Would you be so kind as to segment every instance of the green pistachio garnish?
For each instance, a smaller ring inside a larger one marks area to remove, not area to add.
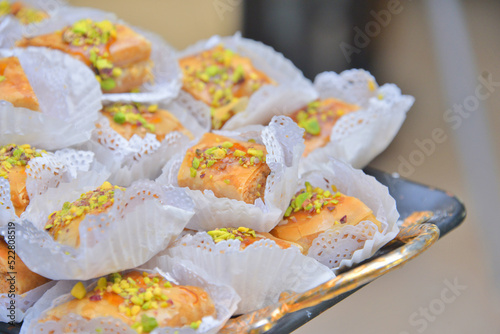
[[[112,114],[113,119],[116,123],[121,124],[128,123],[136,125],[140,125],[150,132],[154,133],[156,129],[154,125],[150,123],[145,119],[143,115],[157,111],[158,106],[156,105],[145,106],[145,105],[138,103],[130,103],[126,104],[120,103],[116,103],[114,104],[103,108],[102,112]]]
[[[210,77],[212,77],[218,74],[219,72],[219,67],[215,65],[211,65],[213,66],[208,66],[205,71],[206,74]]]
[[[215,243],[225,240],[230,240],[237,239],[242,240],[243,237],[251,237],[255,238],[256,236],[255,231],[249,228],[243,227],[236,228],[222,228],[213,230],[206,233],[211,236]]]
[[[233,73],[232,80],[235,83],[239,82],[240,80],[244,78],[244,70],[242,65],[238,65],[238,66]]]
[[[193,322],[190,324],[190,328],[195,329],[195,330],[198,329],[201,323],[201,320]]]
[[[195,157],[193,160],[192,165],[193,168],[198,169],[200,165],[200,161],[199,159]]]
[[[113,117],[113,119],[116,123],[121,124],[125,123],[126,119],[126,117],[124,113],[122,112],[117,112]]]
[[[96,22],[90,19],[83,19],[76,22],[70,27],[63,32],[63,40],[67,43],[77,46],[86,45],[106,45],[111,39],[116,37],[116,29],[114,24],[107,20],[104,20],[100,22]]]
[[[108,79],[101,80],[100,84],[101,88],[105,91],[108,91],[114,89],[116,86],[116,82],[115,80],[111,78],[106,78]]]
[[[2,82],[6,80],[6,77],[4,76],[0,76],[0,82]]]
[[[75,219],[90,212],[95,209],[112,205],[114,202],[114,197],[115,189],[124,189],[117,186],[113,186],[108,182],[106,181],[98,188],[92,191],[82,194],[80,198],[72,203],[69,202],[65,202],[61,210],[51,213],[48,218],[48,222],[45,227],[46,230],[62,225],[68,225]]]
[[[306,106],[311,109],[316,109],[320,106],[320,102],[318,101],[312,101],[314,102],[311,102]]]
[[[325,190],[318,187],[314,188],[309,182],[305,182],[305,188],[298,191],[291,200],[290,205],[286,210],[284,214],[285,219],[286,218],[293,214],[292,213],[300,211],[308,211],[311,213],[320,213],[326,206],[329,210],[333,210],[335,205],[338,204],[338,200],[336,198],[340,197],[341,193],[337,192],[333,195],[329,190]]]
[[[197,170],[195,168],[191,167],[190,170],[190,176],[194,178],[194,176],[195,178],[197,174]]]
[[[319,135],[321,131],[321,129],[318,121],[316,117],[314,116],[302,121],[299,121],[298,125],[303,128],[304,128],[307,133],[309,133],[313,135]]]
[[[216,115],[212,112],[212,125],[214,129],[220,129],[228,119],[240,111],[237,106],[239,97],[234,96],[234,92],[238,91],[241,84],[248,85],[252,91],[248,95],[260,88],[262,84],[268,78],[262,78],[257,70],[245,67],[237,62],[235,53],[229,49],[225,49],[222,44],[212,49],[203,52],[195,56],[200,62],[200,68],[195,68],[188,66],[183,66],[183,84],[193,91],[198,92],[208,92],[211,99],[204,101],[212,108],[217,108],[231,105],[227,110],[221,111]]]
[[[0,1],[0,16],[3,16],[11,13],[11,6],[9,1],[5,0],[4,1]]]
[[[117,78],[121,76],[123,72],[121,68],[115,67],[109,57],[109,53],[99,48],[98,46],[108,44],[112,39],[116,37],[116,28],[114,24],[106,20],[99,22],[95,22],[90,19],[84,19],[74,23],[71,27],[67,28],[63,33],[63,41],[69,44],[86,48],[91,47],[89,54],[89,60],[101,86],[102,90],[107,91],[114,89],[116,86],[116,81],[112,78]]]
[[[233,154],[236,157],[240,157],[245,156],[246,153],[243,151],[239,150],[235,150]]]
[[[264,152],[261,150],[259,150],[251,148],[249,149],[248,149],[247,153],[253,156],[259,157],[259,158],[264,156]]]
[[[21,145],[9,144],[11,145],[0,146],[0,177],[7,178],[10,170],[15,166],[26,166],[31,159],[37,157],[41,157],[42,153],[46,153],[46,151],[36,151],[36,149],[27,144]]]

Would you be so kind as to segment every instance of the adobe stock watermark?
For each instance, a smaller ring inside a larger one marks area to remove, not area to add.
[[[234,11],[236,7],[240,6],[242,4],[243,0],[214,0],[213,5],[216,12],[221,21],[222,20],[223,20],[226,13],[228,12],[232,12]]]
[[[466,97],[462,103],[456,104],[451,108],[446,110],[443,115],[443,119],[454,131],[462,125],[463,121],[471,116],[471,114],[479,108],[480,101],[483,101],[489,98],[496,88],[500,87],[500,81],[494,81],[491,73],[486,72],[478,77],[478,83],[473,94]],[[399,163],[397,171],[402,177],[409,177],[415,172],[417,167],[421,166],[427,158],[434,154],[438,145],[443,143],[449,138],[444,129],[438,127],[433,129],[427,137],[422,139],[415,139],[414,142],[416,148],[410,152],[407,156],[399,155],[398,159]]]
[[[454,303],[457,299],[467,289],[467,285],[462,285],[458,282],[458,278],[454,278],[453,281],[446,279],[443,283],[445,287],[441,290],[439,297],[431,300],[425,307],[421,307],[416,311],[410,314],[408,318],[409,325],[413,328],[414,331],[402,331],[398,334],[423,333],[428,328],[430,324],[436,321],[440,315],[444,313],[448,305]]]
[[[359,26],[354,26],[353,30],[355,32],[353,40],[353,44],[347,43],[343,41],[339,44],[339,46],[344,56],[348,63],[351,63],[353,54],[359,54],[361,50],[369,46],[373,38],[377,37],[381,33],[382,29],[388,26],[392,20],[393,16],[400,14],[404,10],[400,0],[388,0],[386,8],[377,12],[371,9],[370,14],[374,19],[366,23],[363,30]]]

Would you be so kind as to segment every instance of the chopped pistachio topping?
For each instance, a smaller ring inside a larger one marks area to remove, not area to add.
[[[309,182],[305,182],[305,187],[297,192],[293,197],[284,215],[285,218],[290,216],[294,213],[300,211],[307,211],[311,214],[316,213],[320,213],[324,208],[328,208],[330,211],[334,209],[336,204],[338,204],[338,199],[342,194],[338,192],[333,193],[327,190],[317,187],[314,188]]]
[[[0,76],[0,82],[2,82],[6,80],[6,77],[1,75]]]
[[[26,25],[40,22],[47,18],[48,16],[45,12],[37,9],[25,6],[23,6],[15,15],[18,20],[24,25]]]
[[[108,20],[104,20],[100,22],[96,22],[90,19],[83,19],[76,22],[64,31],[63,36],[63,40],[67,43],[69,43],[75,46],[90,45],[95,46],[107,44],[111,39],[116,38],[116,28],[114,24]]]
[[[107,277],[102,277],[98,280],[97,285],[92,291],[88,292],[89,300],[93,302],[99,302],[106,294],[115,294],[122,298],[121,303],[118,304],[118,311],[127,317],[135,321],[131,327],[139,333],[144,333],[153,331],[159,325],[156,318],[143,314],[139,315],[140,311],[155,310],[165,308],[170,308],[174,306],[174,302],[168,295],[168,289],[172,287],[171,283],[161,276],[144,272],[140,275],[137,271],[123,276],[118,273],[111,274]]]
[[[103,47],[116,38],[116,28],[114,24],[107,20],[96,22],[90,19],[83,19],[76,22],[71,26],[65,29],[63,33],[63,41],[76,47],[82,47],[88,51],[88,58],[96,75],[96,78],[105,92],[116,88],[116,79],[123,75],[123,70],[114,66],[110,59],[110,54]]]
[[[219,242],[223,240],[230,240],[237,239],[241,241],[245,237],[251,237],[255,238],[256,236],[255,231],[249,228],[243,227],[236,228],[219,228],[206,233],[211,236],[215,243]]]
[[[23,145],[9,144],[10,145],[0,146],[0,177],[7,178],[10,171],[13,167],[18,166],[26,166],[31,159],[37,157],[41,157],[42,153],[47,153],[44,151],[36,151],[36,149],[27,144]]]
[[[78,299],[81,299],[85,297],[87,293],[87,292],[82,282],[77,282],[73,287],[71,291],[71,295]]]
[[[114,122],[121,124],[127,123],[135,125],[144,127],[148,132],[155,133],[156,127],[152,124],[147,121],[144,116],[149,116],[153,114],[157,111],[158,107],[156,104],[148,106],[140,103],[114,103],[114,104],[104,107],[102,111],[104,113],[109,113],[112,117]]]
[[[80,198],[72,203],[66,201],[63,205],[63,208],[50,214],[48,218],[48,222],[45,226],[46,231],[52,228],[66,226],[76,219],[90,213],[97,213],[102,212],[114,204],[114,194],[116,189],[125,189],[117,186],[113,186],[108,182],[106,181],[98,188],[92,191],[82,194]]]
[[[199,176],[203,178],[205,175],[205,170],[215,165],[220,170],[225,169],[228,164],[237,163],[245,167],[256,165],[260,163],[265,163],[266,159],[264,151],[252,148],[246,149],[241,144],[224,141],[220,145],[207,148],[203,150],[199,149],[195,149],[195,157],[192,159],[190,173],[191,177]],[[224,180],[225,183],[229,184],[230,180]]]
[[[253,91],[244,93],[246,97],[260,88],[264,84],[268,82],[268,78],[263,78],[258,75],[258,71],[250,67],[245,68],[238,62],[242,57],[235,55],[233,51],[225,48],[221,45],[203,52],[196,56],[201,65],[198,69],[188,65],[182,68],[184,76],[183,79],[184,86],[198,93],[209,91],[212,100],[208,102],[210,107],[218,108],[236,102],[241,96],[241,88],[244,84],[249,86]],[[220,128],[236,111],[224,113],[222,120],[219,116],[212,115],[214,119],[214,128]]]
[[[12,14],[24,25],[41,22],[48,17],[47,13],[41,10],[31,7],[25,5],[18,2],[13,6],[8,0],[0,1],[0,17],[5,15]]]
[[[145,314],[143,314],[141,318],[141,320],[142,330],[145,332],[149,332],[153,331],[157,326],[158,328],[158,323],[156,319],[154,317],[150,317]]]
[[[318,100],[311,102],[304,108],[298,111],[295,116],[295,120],[299,126],[303,128],[306,136],[316,136],[321,134],[321,122],[330,122],[343,115],[344,115],[345,111],[337,107],[333,108],[328,104],[323,104]]]
[[[195,329],[195,330],[198,329],[201,323],[201,320],[193,322],[190,324],[190,328]]]

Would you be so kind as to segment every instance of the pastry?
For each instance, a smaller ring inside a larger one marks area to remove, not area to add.
[[[88,65],[96,74],[96,78],[100,83],[104,93],[116,93],[129,92],[152,80],[152,68],[153,64],[150,59],[151,51],[151,43],[128,27],[121,24],[115,24],[107,20],[95,22],[90,19],[83,19],[64,29],[53,33],[28,38],[24,38],[15,44],[19,47],[27,47],[31,46],[46,47],[59,50],[69,54]]]
[[[331,98],[313,101],[303,108],[296,111],[290,116],[300,127],[304,128],[305,150],[303,156],[306,156],[314,150],[324,146],[330,141],[331,132],[335,124],[340,117],[346,114],[357,110],[360,108],[356,105],[349,104],[337,99]]]
[[[81,282],[76,284],[70,293],[76,298],[55,307],[45,313],[39,322],[56,321],[71,313],[76,314],[88,320],[100,317],[111,317],[119,319],[139,333],[148,333],[159,327],[181,327],[188,326],[194,329],[198,328],[203,317],[210,316],[216,317],[216,312],[214,304],[207,292],[200,287],[176,285],[168,281],[159,274],[140,273],[139,271],[132,271],[122,276],[117,273],[99,279],[95,288],[88,293]]]
[[[0,284],[0,294],[9,294],[13,293],[20,295],[46,283],[50,281],[50,280],[29,270],[23,262],[17,255],[17,254],[10,250],[6,242],[1,237],[0,242],[0,275],[1,279]],[[15,292],[12,291],[11,283],[14,283],[15,288]],[[15,279],[10,280],[11,276]]]
[[[101,186],[94,190],[85,193],[77,200],[71,203],[65,202],[62,209],[54,212],[49,215],[48,220],[44,228],[57,241],[62,244],[77,248],[80,244],[79,225],[87,215],[97,215],[108,211],[113,206],[115,190],[124,190],[124,188],[112,185],[106,181]]]
[[[158,141],[162,141],[168,133],[177,131],[182,133],[191,139],[194,138],[190,131],[185,128],[174,115],[167,111],[159,108],[156,104],[148,106],[140,103],[114,103],[103,108],[101,112],[109,121],[111,128],[128,140],[135,134],[143,138],[149,133],[155,134]]]
[[[236,228],[220,228],[206,232],[211,236],[215,243],[225,240],[240,240],[240,250],[242,250],[254,243],[261,240],[266,239],[273,240],[281,249],[286,249],[292,246],[297,246],[302,252],[302,248],[300,245],[281,239],[276,238],[272,234],[265,232],[258,232],[246,227],[240,227]]]
[[[244,142],[207,132],[198,143],[187,151],[178,173],[178,186],[187,187],[193,190],[211,190],[216,197],[235,199],[251,204],[260,197],[263,201],[267,177],[270,173],[270,169],[266,163],[266,156],[267,152],[265,146],[251,142]]]
[[[185,57],[179,60],[180,65],[183,72],[183,89],[199,100],[211,107],[212,125],[213,129],[219,129],[235,114],[245,109],[249,97],[263,85],[268,84],[275,84],[275,82],[264,73],[256,69],[249,58],[243,57],[220,45],[212,49],[194,55]]]
[[[304,254],[307,254],[310,247],[314,239],[323,232],[329,229],[336,228],[345,224],[355,225],[362,221],[370,221],[374,223],[381,232],[382,230],[381,224],[374,215],[372,210],[357,198],[348,196],[336,191],[335,187],[331,187],[333,191],[323,189],[318,187],[314,188],[310,183],[306,182],[305,187],[297,192],[292,199],[290,205],[285,212],[283,220],[270,232],[275,237],[296,243],[302,246]]]
[[[17,57],[8,57],[0,59],[0,100],[4,100],[12,103],[14,107],[20,107],[30,109],[34,111],[39,111],[39,105],[38,100],[21,65]]]
[[[41,22],[42,21],[49,17],[47,13],[43,11],[26,5],[21,2],[16,1],[12,3],[6,0],[0,2],[0,17],[11,14],[15,17],[24,25]]]
[[[0,176],[9,180],[11,200],[16,214],[18,217],[24,212],[30,201],[26,188],[26,182],[27,176],[25,168],[30,160],[36,157],[41,157],[42,153],[47,153],[44,151],[37,151],[29,145],[22,145],[18,146],[14,144],[9,144],[11,145],[0,146]]]

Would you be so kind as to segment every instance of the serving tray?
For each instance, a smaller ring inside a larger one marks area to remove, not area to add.
[[[407,218],[395,240],[382,248],[374,256],[353,268],[339,274],[336,278],[302,294],[283,294],[279,302],[270,306],[230,320],[220,333],[264,333],[268,334],[289,333],[296,329],[347,297],[375,279],[393,270],[398,268],[423,252],[441,237],[461,224],[467,214],[464,206],[457,197],[447,192],[417,183],[371,168],[366,168],[364,172],[373,176],[380,182],[388,187],[391,195],[395,198],[398,210],[402,219]],[[13,326],[0,322],[0,333],[19,334],[20,325]]]

